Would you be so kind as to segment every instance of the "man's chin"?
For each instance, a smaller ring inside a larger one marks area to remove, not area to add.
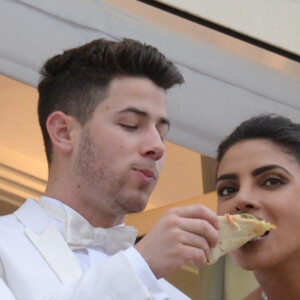
[[[130,214],[142,212],[146,207],[147,205],[147,199],[141,198],[140,197],[136,198],[132,197],[128,197],[127,200],[123,199],[121,203],[115,203],[116,205],[116,210],[117,210],[122,214]]]
[[[144,211],[147,205],[147,202],[143,203],[140,202],[138,203],[137,204],[133,206],[128,209],[128,213],[138,213]]]
[[[142,212],[147,207],[148,201],[149,198],[153,189],[153,187],[150,191],[149,189],[146,191],[139,191],[139,192],[135,194],[133,193],[130,198],[129,196],[128,205],[129,203],[128,207],[130,212],[128,213],[135,213]]]

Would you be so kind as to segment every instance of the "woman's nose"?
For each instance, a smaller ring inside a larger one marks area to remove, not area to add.
[[[236,195],[235,200],[235,205],[234,209],[236,213],[244,213],[253,211],[259,209],[260,206],[259,201],[257,201],[254,194],[249,191],[244,191],[240,190],[238,194]]]

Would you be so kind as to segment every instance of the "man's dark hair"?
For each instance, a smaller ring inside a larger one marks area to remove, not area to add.
[[[241,141],[253,139],[266,139],[281,147],[285,152],[294,157],[300,166],[300,124],[292,122],[289,118],[280,115],[272,114],[265,114],[253,117],[242,123],[228,136],[221,142],[218,148],[217,161],[220,162],[227,151],[235,144]]]
[[[91,118],[96,107],[107,95],[107,91],[112,80],[116,78],[125,76],[146,78],[165,90],[170,88],[174,85],[183,83],[184,79],[174,64],[170,61],[154,47],[129,39],[125,39],[118,42],[99,39],[91,42],[80,47],[71,49],[49,59],[44,65],[41,71],[41,80],[38,86],[39,98],[38,109],[39,121],[43,136],[48,163],[51,163],[52,155],[52,144],[46,128],[47,117],[54,111],[61,111],[76,118],[83,125]]]

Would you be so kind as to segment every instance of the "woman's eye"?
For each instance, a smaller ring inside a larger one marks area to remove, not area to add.
[[[271,187],[272,186],[276,186],[284,184],[284,182],[281,177],[277,176],[272,176],[268,178],[266,178],[263,182],[263,186]]]
[[[219,197],[225,197],[230,195],[236,192],[237,192],[237,188],[235,186],[229,185],[227,186],[221,186],[217,189],[217,193]]]

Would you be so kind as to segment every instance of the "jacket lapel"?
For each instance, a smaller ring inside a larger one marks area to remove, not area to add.
[[[78,279],[83,274],[74,255],[68,246],[63,237],[52,222],[51,222],[49,217],[35,200],[29,198],[14,214],[17,218],[25,227],[25,233],[47,262],[52,269],[57,275],[62,282],[65,282]]]

